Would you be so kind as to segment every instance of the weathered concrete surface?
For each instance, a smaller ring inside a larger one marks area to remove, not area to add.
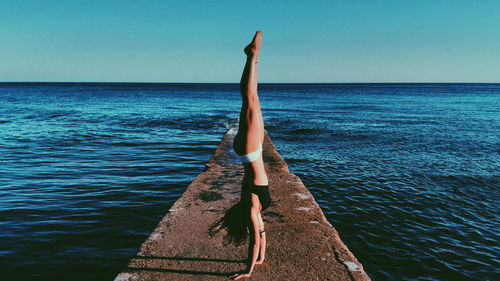
[[[227,276],[244,269],[247,252],[247,244],[239,247],[231,245],[223,246],[223,230],[214,236],[209,236],[208,232],[209,226],[220,218],[229,207],[239,201],[243,169],[242,164],[236,161],[231,148],[234,135],[230,130],[224,137],[205,169],[188,187],[184,194],[175,203],[150,236],[142,245],[136,257],[132,258],[125,270],[116,277],[115,281],[158,280],[228,280]],[[370,280],[361,265],[340,239],[338,233],[326,219],[317,203],[298,177],[289,172],[286,164],[276,151],[267,134],[264,145],[264,156],[270,184],[270,192],[274,203],[263,213],[268,241],[266,259],[263,265],[256,266],[250,280]]]

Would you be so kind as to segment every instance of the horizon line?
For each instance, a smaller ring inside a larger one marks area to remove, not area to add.
[[[155,82],[149,81],[145,82],[133,81],[70,81],[0,81],[0,84],[12,84],[33,83],[31,84],[41,83],[65,84],[239,84],[239,82]],[[500,84],[500,82],[260,82],[257,84]]]

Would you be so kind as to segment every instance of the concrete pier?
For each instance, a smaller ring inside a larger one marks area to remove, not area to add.
[[[159,280],[228,280],[227,276],[245,269],[245,260],[247,256],[247,244],[239,247],[231,245],[223,246],[223,231],[211,237],[208,232],[210,225],[222,217],[227,209],[239,201],[243,171],[243,165],[236,161],[232,147],[234,134],[231,129],[225,136],[201,174],[189,185],[183,195],[179,198],[146,241],[142,245],[136,256],[131,259],[124,271],[118,274],[114,281]],[[362,266],[341,240],[338,233],[328,221],[313,197],[297,176],[289,172],[288,167],[276,150],[266,133],[263,156],[266,167],[273,204],[262,213],[265,224],[268,244],[265,263],[255,267],[250,280],[326,280],[351,281],[370,280]]]

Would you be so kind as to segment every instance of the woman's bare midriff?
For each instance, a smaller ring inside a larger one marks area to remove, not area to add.
[[[245,179],[246,177],[249,181],[253,176],[253,181],[252,179],[253,184],[258,185],[268,185],[268,180],[267,175],[265,171],[263,159],[261,158],[253,162],[243,164],[245,169]]]

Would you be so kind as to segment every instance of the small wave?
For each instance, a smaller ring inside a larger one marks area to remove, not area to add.
[[[34,112],[31,112],[31,114],[25,116],[24,118],[27,119],[39,121],[44,121],[53,119],[66,118],[74,116],[80,113],[79,111],[75,110],[56,110],[48,111],[38,110]]]
[[[302,135],[317,134],[321,132],[321,130],[315,129],[303,128],[305,129],[296,129],[288,132],[289,134],[296,135]]]
[[[337,133],[333,133],[331,134],[332,140],[345,140],[349,141],[354,140],[365,140],[374,139],[377,137],[373,135],[359,134],[355,134]]]
[[[384,122],[390,125],[437,125],[441,124],[436,120],[420,119],[398,118],[400,119],[395,119],[385,120]]]
[[[131,120],[127,122],[123,122],[125,123],[121,124],[127,127],[155,127],[172,126],[177,125],[175,121],[171,119],[166,119],[162,118],[158,119],[146,119],[139,118]]]
[[[172,143],[164,142],[126,142],[120,141],[122,142],[115,142],[109,143],[109,145],[116,146],[132,147],[149,146],[162,146],[162,145],[166,146],[171,144]]]
[[[195,128],[204,129],[213,128],[215,123],[224,127],[227,119],[233,120],[234,119],[224,115],[215,114],[217,115],[206,116],[208,115],[196,115],[183,117],[171,118],[166,117],[156,118],[135,118],[122,121],[121,124],[126,127],[137,127],[141,128],[145,127],[149,128],[158,127],[166,127],[170,128],[177,129]]]
[[[347,105],[345,106],[340,106],[336,107],[336,109],[341,111],[356,112],[364,111],[379,112],[386,110],[387,109],[381,106],[367,105]]]

